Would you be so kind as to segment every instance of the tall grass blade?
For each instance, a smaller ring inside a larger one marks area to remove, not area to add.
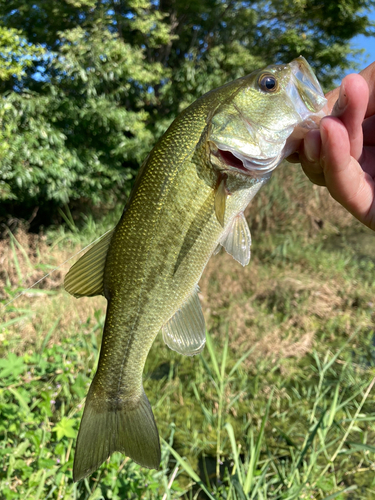
[[[27,264],[27,266],[31,269],[33,269],[33,265],[32,265],[27,253],[23,246],[21,245],[14,235],[10,230],[10,229],[6,227],[6,229],[10,237],[12,243],[13,242],[15,244],[22,254]]]
[[[225,371],[227,359],[228,351],[228,342],[229,344],[228,331],[227,333],[223,351],[222,356],[221,367],[220,378],[220,382],[224,382],[225,380]]]
[[[231,445],[233,455],[233,459],[235,464],[235,470],[231,473],[236,472],[239,477],[240,477],[241,483],[243,483],[243,478],[241,478],[242,474],[242,471],[240,467],[239,453],[238,450],[234,433],[233,426],[229,423],[225,424],[225,428],[227,431]]]
[[[260,487],[266,483],[264,483],[265,477],[269,467],[269,463],[267,463],[263,466],[263,470],[260,476],[259,477],[257,482],[252,491],[251,497],[250,498],[251,500],[254,499]]]
[[[211,337],[207,331],[206,333],[206,343],[210,356],[216,375],[219,381],[220,379],[221,381],[221,376],[218,363],[217,358]]]
[[[326,411],[324,411],[321,416],[319,420],[309,435],[305,445],[301,452],[299,458],[295,467],[295,470],[299,468],[308,450],[313,442],[318,430],[320,427],[322,423],[326,413]]]
[[[195,396],[201,407],[203,413],[208,423],[209,422],[211,424],[213,423],[213,419],[212,414],[207,408],[202,401],[200,397],[200,395],[195,383],[193,382],[192,381],[192,385]]]
[[[4,329],[12,325],[22,321],[31,317],[33,313],[31,312],[28,314],[26,314],[10,320],[1,324],[0,325],[0,332]]]
[[[358,327],[349,338],[338,350],[335,354],[330,360],[329,362],[325,363],[322,369],[323,372],[326,372],[332,365],[337,359],[344,350],[351,342],[353,340],[360,330],[360,327]]]
[[[273,396],[273,391],[272,391],[267,404],[264,416],[262,420],[260,431],[255,445],[255,449],[250,451],[252,451],[247,474],[244,486],[244,491],[246,495],[250,492],[252,485],[261,450],[261,447],[264,435],[265,426],[267,421],[272,400]]]
[[[39,483],[34,500],[39,500],[43,492],[44,487],[46,480],[46,472],[44,469],[42,472],[42,476]]]
[[[251,347],[243,356],[242,355],[239,359],[235,364],[230,371],[228,376],[229,378],[237,371],[239,367],[246,358],[253,352],[254,348],[255,347]]]
[[[65,209],[66,213],[60,208],[58,208],[58,211],[61,216],[64,220],[68,227],[73,233],[77,233],[78,229],[75,223],[69,208],[66,204]]]
[[[234,487],[238,495],[238,498],[241,500],[248,500],[248,499],[244,492],[241,484],[237,478],[236,475],[230,477],[230,480]]]
[[[54,323],[47,333],[44,338],[41,346],[39,351],[39,355],[41,356],[52,335],[55,331],[61,319],[61,316],[59,316],[59,317]]]
[[[367,445],[369,444],[359,443],[347,442],[346,444],[350,446],[351,450],[342,450],[341,453],[346,453],[360,451],[368,451],[372,453],[375,453],[375,446]]]
[[[370,393],[373,386],[375,382],[375,377],[374,377],[368,387],[360,403],[354,416],[352,421],[351,421],[345,434],[340,444],[331,458],[331,462],[335,462],[334,461],[338,454],[341,450],[347,438],[356,422],[356,420],[367,398]],[[326,468],[330,467],[328,465]]]
[[[28,415],[30,412],[30,410],[28,405],[26,401],[20,393],[19,391],[12,387],[8,387],[8,389],[15,397],[18,401],[20,405],[25,411]]]
[[[194,471],[190,465],[170,446],[169,445],[163,438],[162,441],[172,454],[180,465],[186,472],[200,487],[206,494],[210,500],[218,500],[213,497],[199,477]]]
[[[294,441],[290,439],[290,437],[283,431],[280,428],[276,427],[275,428],[283,439],[286,441],[287,445],[292,447],[296,449],[298,449],[298,447]]]
[[[332,426],[337,410],[337,406],[339,394],[340,384],[337,384],[336,387],[334,396],[329,413],[327,424],[326,424],[328,429]]]
[[[349,487],[342,490],[338,492],[336,492],[324,498],[323,500],[331,500],[343,494],[353,490],[357,489],[357,485],[353,485]]]

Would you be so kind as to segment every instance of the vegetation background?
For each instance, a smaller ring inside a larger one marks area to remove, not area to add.
[[[161,471],[145,471],[118,453],[89,479],[73,485],[71,472],[75,440],[87,387],[95,369],[105,308],[102,298],[74,300],[60,289],[69,263],[3,309],[0,329],[0,498],[59,499],[187,498],[244,499],[375,499],[374,352],[374,283],[375,254],[372,236],[331,200],[323,189],[309,184],[297,166],[283,165],[254,201],[247,214],[254,241],[252,263],[243,270],[223,252],[210,261],[200,285],[208,329],[208,347],[199,358],[183,358],[166,349],[157,338],[146,367],[145,382],[163,440],[163,457]],[[370,0],[201,1],[46,0],[26,1],[0,0],[0,216],[0,294],[4,304],[117,222],[140,163],[177,114],[204,92],[269,63],[288,61],[301,54],[309,60],[327,91],[356,60],[360,63],[360,51],[353,53],[350,42],[358,34],[374,35],[374,28],[365,13],[375,5]]]

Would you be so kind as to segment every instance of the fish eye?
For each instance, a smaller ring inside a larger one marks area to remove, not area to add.
[[[275,92],[278,88],[278,82],[275,76],[271,74],[262,74],[259,78],[258,83],[261,90],[265,92]]]

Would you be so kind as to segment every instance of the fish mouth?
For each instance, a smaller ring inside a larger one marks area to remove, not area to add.
[[[253,122],[239,110],[237,110],[253,142],[257,143],[260,149],[255,153],[245,143],[241,144],[234,140],[227,144],[221,141],[221,137],[211,137],[211,153],[224,164],[226,169],[245,175],[259,178],[270,174],[279,164],[285,158],[297,150],[302,140],[309,130],[318,128],[321,118],[326,115],[325,108],[327,102],[320,85],[312,69],[306,60],[301,56],[286,65],[290,68],[289,80],[285,88],[286,96],[294,110],[294,121],[280,131],[272,130],[260,124]]]
[[[255,177],[261,177],[273,171],[281,160],[281,156],[280,154],[273,157],[265,158],[260,158],[248,156],[243,154],[238,151],[228,148],[224,145],[219,145],[215,144],[215,151],[211,150],[213,154],[223,162],[227,166],[229,170],[235,171],[243,175]]]
[[[211,139],[211,154],[224,164],[226,170],[233,171],[244,175],[258,178],[265,176],[274,170],[284,157],[282,155],[287,138],[292,134],[294,127],[286,127],[279,135],[272,130],[252,122],[249,118],[242,115],[242,119],[251,137],[257,142],[259,152],[255,154],[251,154],[251,149],[246,146],[237,148],[235,144],[230,145],[220,141]]]

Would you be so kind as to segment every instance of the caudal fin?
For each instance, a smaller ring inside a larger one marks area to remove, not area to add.
[[[117,402],[115,408],[106,401],[96,397],[95,390],[91,386],[87,399],[79,431],[76,447],[73,470],[73,481],[78,481],[93,472],[115,451],[121,451],[143,467],[158,469],[160,464],[161,457],[159,437],[157,429],[150,404],[144,392],[137,401]]]

